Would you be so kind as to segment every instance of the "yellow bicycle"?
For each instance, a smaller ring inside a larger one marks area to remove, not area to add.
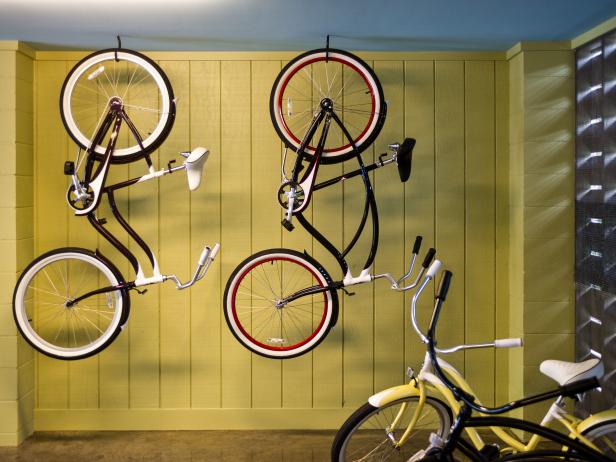
[[[416,376],[410,368],[410,381],[406,384],[390,388],[375,394],[349,417],[337,433],[332,448],[332,462],[371,461],[399,461],[420,460],[431,442],[435,439],[446,440],[453,422],[453,417],[458,415],[462,404],[435,372],[427,352],[422,367]],[[616,410],[609,410],[597,413],[583,420],[577,418],[567,411],[565,396],[558,396],[539,425],[547,427],[556,420],[572,438],[578,440],[616,460]],[[534,434],[526,443],[514,434],[500,427],[490,427],[491,432],[504,444],[502,448],[496,445],[486,444],[475,428],[466,427],[465,431],[471,442],[488,460],[492,460],[507,452],[525,452],[535,450],[542,438]],[[561,386],[587,378],[600,378],[603,374],[603,364],[597,358],[578,363],[550,360],[544,361],[540,367],[542,373],[556,381]],[[417,300],[428,283],[438,271],[441,263],[435,260],[412,299],[411,308],[411,319],[413,327],[424,344],[428,343],[427,337],[419,328],[416,318]],[[446,349],[436,349],[438,354],[447,354],[467,349],[488,348],[507,348],[523,346],[521,339],[500,339],[490,343],[462,345]],[[439,357],[438,365],[458,388],[474,396],[470,386],[456,368]]]

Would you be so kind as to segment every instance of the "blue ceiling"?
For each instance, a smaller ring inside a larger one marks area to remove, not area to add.
[[[505,50],[517,42],[525,40],[568,40],[616,15],[616,0],[280,0],[105,0],[0,0],[0,39],[29,41],[38,49],[93,49],[115,46],[115,34],[120,34],[126,47],[145,50],[302,50],[323,46],[326,34],[333,34],[332,46],[355,50]]]

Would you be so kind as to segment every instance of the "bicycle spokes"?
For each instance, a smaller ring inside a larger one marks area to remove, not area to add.
[[[28,285],[25,294],[26,311],[32,330],[42,341],[63,349],[79,349],[93,343],[113,326],[119,299],[118,291],[96,294],[72,305],[71,302],[85,293],[96,290],[109,282],[97,267],[88,262],[77,259],[61,259],[46,264],[33,276]]]
[[[324,295],[320,294],[303,297],[283,305],[279,304],[281,300],[304,287],[308,287],[318,283],[315,278],[301,267],[282,260],[270,260],[255,266],[248,277],[239,285],[236,298],[236,312],[239,320],[249,325],[249,335],[258,342],[273,348],[292,348],[309,339],[314,329],[323,321],[324,311],[317,306],[324,303]]]

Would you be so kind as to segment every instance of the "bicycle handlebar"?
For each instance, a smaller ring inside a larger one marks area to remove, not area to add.
[[[416,287],[432,261],[436,253],[435,248],[430,248],[426,254],[420,270],[412,283],[406,286],[400,284],[412,275],[419,251],[423,240],[422,236],[418,235],[415,239],[412,250],[411,262],[410,262],[408,271],[403,276],[396,281],[390,273],[386,273],[372,276],[372,280],[383,278],[387,279],[391,284],[391,289],[404,292]]]
[[[450,286],[452,275],[451,271],[446,270],[443,275],[440,282],[436,297],[436,299],[440,299],[442,301],[446,301],[446,296]]]
[[[497,348],[514,348],[523,346],[523,340],[520,338],[507,338],[505,339],[496,339],[494,342],[494,347]]]
[[[446,298],[451,283],[452,273],[446,270],[441,279],[435,300],[435,304],[427,336],[428,351],[434,371],[439,378],[452,392],[455,398],[462,401],[471,408],[483,414],[501,414],[525,406],[561,396],[573,396],[595,388],[599,386],[598,379],[592,378],[578,381],[550,391],[508,403],[498,407],[487,407],[476,403],[473,395],[455,385],[443,372],[437,359],[436,338],[435,333],[442,305]],[[502,339],[494,342],[494,346],[501,347],[521,346],[521,339]]]
[[[428,251],[422,264],[423,269],[427,269],[430,264],[432,261],[436,253],[436,251],[434,248],[430,248]]]
[[[413,254],[418,254],[419,251],[421,247],[422,239],[423,239],[421,235],[416,236],[416,237],[414,245],[412,251]]]

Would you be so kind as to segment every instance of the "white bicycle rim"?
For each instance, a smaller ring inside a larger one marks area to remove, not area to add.
[[[84,146],[90,145],[92,135],[88,136],[80,130],[74,118],[71,108],[71,97],[77,81],[82,77],[85,72],[92,69],[92,67],[105,61],[111,61],[115,60],[115,52],[111,51],[93,56],[82,63],[71,73],[65,86],[62,102],[62,108],[67,127],[76,139]],[[154,80],[160,92],[162,101],[161,117],[156,127],[148,137],[143,140],[143,146],[146,148],[156,141],[163,131],[167,123],[170,113],[171,99],[164,80],[162,76],[159,72],[152,64],[140,57],[126,52],[118,51],[117,54],[119,59],[131,62],[138,66],[142,67]],[[115,150],[113,156],[116,157],[128,156],[142,151],[140,147],[137,143],[135,146]],[[105,153],[106,147],[98,145],[95,148],[95,152],[101,155]]]
[[[258,265],[261,262],[272,258],[281,257],[298,262],[303,266],[308,267],[317,277],[322,285],[327,286],[328,282],[326,280],[316,267],[306,260],[289,253],[271,253],[263,255],[246,263],[235,275],[230,285],[225,305],[228,320],[232,329],[243,344],[247,345],[251,349],[260,353],[266,356],[282,358],[299,355],[313,348],[322,338],[327,333],[333,312],[332,305],[333,303],[330,291],[325,292],[326,308],[326,316],[322,326],[309,341],[294,349],[283,350],[269,349],[263,347],[255,343],[243,333],[241,328],[237,323],[232,308],[234,295],[238,288],[236,287],[240,278],[245,275],[247,267]]]
[[[99,260],[86,254],[75,252],[66,252],[51,255],[39,261],[27,270],[21,279],[15,295],[15,316],[22,332],[32,344],[41,350],[52,355],[69,359],[88,355],[105,345],[108,340],[112,337],[119,327],[123,310],[123,297],[119,290],[113,293],[116,303],[116,309],[107,329],[100,337],[90,344],[80,348],[66,348],[56,346],[42,338],[35,332],[29,321],[24,302],[26,291],[35,275],[42,269],[49,264],[60,260],[75,259],[89,263],[96,267],[105,277],[109,281],[109,285],[115,285],[120,283],[109,267]]]

